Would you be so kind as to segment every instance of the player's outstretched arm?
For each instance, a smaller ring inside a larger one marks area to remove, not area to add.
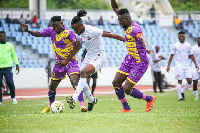
[[[117,4],[116,0],[111,0],[111,5],[116,14],[118,14],[119,10],[118,4]]]
[[[103,32],[102,36],[105,37],[116,39],[121,41],[125,42],[126,39],[123,37],[117,34],[112,33],[107,31],[103,31]]]
[[[170,69],[170,65],[173,59],[173,56],[175,55],[171,54],[169,59],[167,69],[166,69],[168,73]]]
[[[189,56],[191,58],[195,65],[195,67],[197,70],[198,71],[199,70],[199,66],[197,65],[196,60],[193,54]]]
[[[40,33],[41,32],[36,31],[32,31],[28,29],[28,25],[24,23],[22,23],[23,28],[25,32],[27,32],[33,36],[38,37],[42,37]]]
[[[140,35],[138,38],[142,43],[145,47],[146,48],[146,52],[149,54],[154,53],[154,51],[149,48],[149,45],[145,37],[146,36]]]

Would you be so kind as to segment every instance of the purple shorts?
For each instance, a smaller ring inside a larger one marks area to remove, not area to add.
[[[56,80],[65,79],[65,78],[67,72],[68,77],[69,76],[73,74],[79,74],[80,71],[79,70],[78,61],[74,60],[71,60],[67,65],[65,69],[63,65],[59,67],[60,64],[57,64],[57,62],[54,66],[53,71],[51,77],[51,79]]]
[[[149,63],[149,61],[146,55],[146,53],[141,55],[140,56],[141,62],[139,63],[137,63],[135,58],[128,54],[125,58],[121,65],[121,66],[118,70],[118,72],[128,76],[127,79],[132,83],[135,85],[142,77],[146,71],[148,67]]]

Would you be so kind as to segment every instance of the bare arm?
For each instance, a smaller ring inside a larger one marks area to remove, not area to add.
[[[198,72],[199,68],[196,62],[196,60],[193,54],[189,56],[192,60],[194,62],[195,66],[197,69]]]
[[[145,36],[142,35],[137,38],[142,42],[142,43],[145,47],[147,53],[149,54],[154,53],[153,50],[152,51],[149,47],[149,45],[145,37]]]
[[[37,31],[32,31],[28,29],[28,25],[24,23],[22,23],[23,28],[25,32],[27,32],[33,36],[38,37],[43,37],[39,34],[41,33]]]
[[[103,32],[102,36],[105,37],[113,38],[118,40],[126,42],[125,41],[126,39],[125,38],[121,36],[110,32],[104,31]]]
[[[173,59],[174,54],[171,54],[169,59],[167,69],[166,68],[167,72],[169,72],[170,68],[170,65]]]
[[[118,14],[119,10],[118,4],[117,4],[116,0],[111,0],[111,5],[116,14]]]

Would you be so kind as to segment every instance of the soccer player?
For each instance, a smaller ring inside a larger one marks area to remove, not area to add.
[[[193,52],[191,49],[191,44],[190,44],[187,42],[185,42],[185,37],[186,39],[185,32],[181,31],[178,33],[178,37],[179,41],[175,43],[172,47],[171,54],[169,59],[167,68],[167,72],[169,72],[170,68],[170,65],[172,61],[174,56],[175,56],[175,77],[178,81],[177,87],[176,87],[179,100],[180,101],[184,101],[185,99],[184,94],[187,89],[190,88],[192,81],[192,73],[190,69],[189,63],[189,59],[188,56],[191,58],[195,65],[195,68],[198,69],[199,69],[198,65],[196,63],[195,56],[194,58]],[[185,77],[187,81],[187,82],[185,86],[181,92],[182,81]]]
[[[117,14],[120,25],[124,28],[125,31],[126,45],[128,53],[121,65],[121,66],[117,72],[113,81],[113,85],[115,89],[116,94],[118,98],[121,102],[123,106],[123,109],[119,112],[132,112],[132,110],[129,105],[126,99],[125,94],[129,95],[135,98],[142,99],[147,101],[146,110],[144,111],[149,112],[153,106],[154,103],[156,98],[153,96],[149,96],[145,94],[140,92],[138,89],[134,88],[134,85],[141,79],[143,75],[146,71],[148,67],[149,63],[146,52],[149,54],[153,52],[149,47],[149,46],[142,32],[142,30],[139,25],[134,22],[131,18],[129,11],[125,8],[123,9],[119,9],[117,2],[115,0],[111,0],[111,5],[116,14]],[[126,81],[124,85],[122,85],[124,81]]]
[[[92,78],[93,79],[92,86],[92,92],[91,92],[94,97],[94,93],[96,86],[96,84],[98,76],[98,72],[95,72],[95,73],[91,75],[88,77],[87,78],[87,83],[90,88],[90,79]],[[84,59],[87,52],[87,51],[88,50],[84,49],[81,60],[82,63]]]
[[[192,63],[192,69],[193,67],[192,72],[193,86],[193,91],[195,98],[195,100],[198,100],[198,88],[197,90],[198,79],[200,79],[200,70],[197,71],[196,67],[195,69],[195,65],[196,64]],[[198,66],[200,66],[200,35],[197,39],[197,43],[199,44],[193,46],[192,48],[193,54],[196,60]]]
[[[51,104],[54,102],[56,93],[56,89],[62,79],[65,79],[66,72],[67,74],[74,89],[75,89],[78,83],[79,79],[79,68],[77,59],[74,55],[73,57],[68,64],[64,65],[59,64],[60,60],[63,60],[68,58],[72,50],[76,48],[75,46],[77,42],[75,34],[71,31],[64,27],[63,22],[61,22],[61,16],[54,16],[51,18],[52,26],[40,32],[36,31],[32,31],[28,29],[28,25],[27,25],[23,23],[22,25],[25,31],[32,35],[32,36],[39,37],[51,37],[53,48],[56,58],[56,63],[54,66],[51,78],[51,80],[48,93],[50,104],[41,112],[45,113],[49,112]],[[87,110],[84,103],[83,92],[81,92],[78,98],[79,101],[81,106],[81,110],[82,112],[86,112]]]
[[[70,105],[71,109],[75,107],[75,103],[81,91],[83,90],[85,94],[89,101],[88,106],[88,111],[92,110],[95,103],[97,103],[98,99],[92,95],[91,94],[88,84],[86,82],[86,78],[90,75],[96,72],[102,68],[105,65],[106,61],[106,57],[104,47],[102,41],[102,36],[117,39],[125,42],[125,38],[116,34],[111,33],[95,27],[88,25],[83,24],[83,22],[81,18],[82,16],[86,16],[87,12],[84,10],[80,10],[77,14],[77,16],[73,17],[72,21],[71,22],[71,26],[75,33],[78,34],[78,40],[85,45],[87,52],[86,56],[81,64],[80,70],[81,70],[80,74],[80,78],[76,91],[72,97],[67,100]]]

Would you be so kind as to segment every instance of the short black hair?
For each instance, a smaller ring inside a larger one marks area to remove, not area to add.
[[[178,35],[181,34],[185,34],[185,32],[184,31],[180,31],[178,34]]]
[[[119,15],[128,14],[129,14],[129,12],[127,8],[122,8],[124,9],[120,9],[118,13]]]
[[[71,22],[71,24],[75,24],[83,20],[80,18],[87,15],[87,11],[83,9],[81,11],[80,9],[77,13],[77,16],[74,16]]]
[[[51,18],[51,22],[61,22],[61,16],[54,16],[52,17]]]
[[[0,31],[0,35],[2,33],[6,35],[5,31]]]

